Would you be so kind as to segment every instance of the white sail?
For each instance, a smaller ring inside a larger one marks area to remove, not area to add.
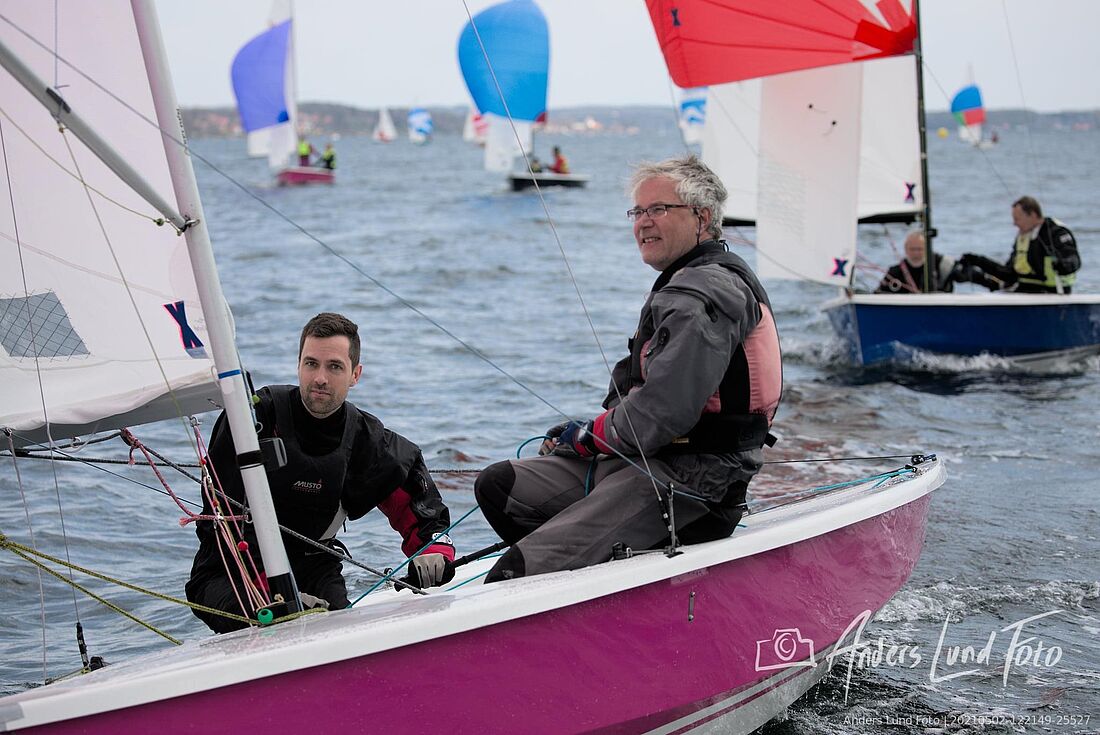
[[[395,140],[397,136],[396,128],[393,120],[388,108],[382,107],[379,111],[379,118],[372,133],[372,139],[377,142],[391,142]]]
[[[859,219],[881,217],[899,219],[914,216],[921,209],[919,136],[916,107],[916,75],[913,56],[902,56],[875,60],[853,65],[863,73],[863,95],[861,131],[858,215]],[[753,222],[757,219],[756,204],[758,185],[757,163],[761,114],[760,99],[760,80],[710,86],[702,152],[703,159],[718,173],[729,191],[726,216],[736,221]],[[810,72],[793,72],[790,76]]]
[[[764,277],[796,278],[843,286],[849,283],[855,256],[861,115],[862,71],[857,65],[838,65],[763,79],[761,98],[761,119],[768,123],[761,126],[759,150],[759,187],[756,248],[758,253],[757,273]]]
[[[747,222],[754,222],[756,218],[758,179],[758,154],[760,119],[760,80],[747,81],[709,86],[708,93],[710,112],[704,128],[702,143],[702,158],[719,176],[729,192],[725,211],[726,217]]]
[[[533,150],[533,123],[529,121],[511,120],[489,112],[482,116],[487,123],[487,131],[484,155],[484,166],[486,171],[507,172],[511,171],[516,158]]]
[[[488,125],[484,118],[475,108],[471,106],[465,120],[463,132],[463,140],[480,145],[485,145],[486,141]]]
[[[0,426],[15,430],[18,444],[45,439],[47,424],[54,440],[214,408],[210,400],[216,396],[206,326],[184,240],[169,226],[151,222],[161,215],[71,133],[59,133],[57,121],[4,69],[0,69],[0,93],[6,162],[0,185],[0,402]],[[97,80],[149,121],[157,119],[129,5],[118,3],[64,3],[56,17],[36,3],[8,3],[3,11],[9,23],[0,23],[0,40],[36,75],[59,88],[66,102],[147,180],[163,200],[177,207],[159,131],[88,80]],[[46,49],[54,47],[55,32],[62,63]]]
[[[916,56],[906,55],[863,62],[855,66],[863,71],[862,113],[858,215],[860,219],[885,216],[916,215],[923,207],[923,194],[921,190],[920,133],[918,128],[917,101]]]

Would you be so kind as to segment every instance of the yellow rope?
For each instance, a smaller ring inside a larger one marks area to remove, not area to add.
[[[246,617],[195,603],[134,585],[126,582],[65,561],[11,540],[0,532],[0,548],[5,548],[93,598],[110,608],[122,614],[143,626],[177,644],[181,642],[106,600],[80,585],[68,579],[30,556],[35,556],[104,581],[169,602],[175,603],[197,610],[252,625],[257,622]],[[296,614],[276,619],[273,623],[300,616]]]

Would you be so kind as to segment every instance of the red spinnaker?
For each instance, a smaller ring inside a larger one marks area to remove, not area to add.
[[[876,6],[882,17],[877,17],[859,0],[647,0],[647,5],[670,75],[679,87],[706,86],[831,65],[911,53],[917,33],[916,22],[900,0],[879,0]]]

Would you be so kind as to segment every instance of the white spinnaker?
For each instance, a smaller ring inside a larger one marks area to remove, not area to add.
[[[757,271],[762,277],[795,278],[842,286],[848,284],[856,253],[857,201],[858,197],[862,72],[857,65],[840,65],[766,78],[762,83],[759,161],[759,190],[757,220]]]
[[[921,205],[920,176],[920,153],[914,56],[881,59],[850,66],[863,69],[863,84],[858,217],[896,216],[918,213]],[[718,173],[730,193],[724,214],[731,219],[756,221],[758,181],[757,152],[761,122],[760,93],[761,79],[723,85],[712,85],[708,92],[708,109],[702,148],[703,159]],[[786,75],[811,74],[813,70]]]
[[[55,119],[4,69],[0,68],[0,105],[5,159],[0,162],[0,427],[10,427],[21,437],[42,441],[48,421],[53,440],[215,408],[214,366],[205,348],[208,338],[185,242],[170,226],[152,223],[159,214],[124,183],[73,135],[60,133]],[[147,120],[156,119],[129,2],[90,2],[59,2],[56,18],[53,3],[4,3],[0,40],[50,86],[59,85],[66,102],[170,203],[176,205],[159,130]],[[98,193],[90,192],[74,176],[78,172]],[[97,87],[73,68],[108,88],[110,95]],[[58,64],[53,55],[56,21]],[[30,41],[17,27],[47,48]],[[149,119],[144,121],[124,103]]]
[[[484,113],[483,118],[488,124],[484,157],[484,166],[486,171],[503,172],[511,171],[515,158],[533,150],[533,125],[530,121],[510,120],[492,113]],[[522,151],[517,141],[517,133],[523,146]]]

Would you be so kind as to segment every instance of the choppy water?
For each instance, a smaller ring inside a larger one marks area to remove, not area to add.
[[[608,381],[601,349],[612,364],[622,354],[639,306],[655,274],[638,261],[624,212],[629,203],[621,191],[630,163],[682,152],[672,129],[627,136],[545,138],[539,149],[561,142],[576,170],[594,174],[590,189],[546,193],[549,220],[537,195],[507,193],[499,176],[480,171],[480,151],[448,136],[422,147],[339,140],[339,183],[332,188],[271,189],[264,163],[245,159],[241,141],[195,141],[195,149],[243,185],[243,190],[198,161],[196,165],[225,291],[236,318],[240,352],[258,384],[293,381],[300,324],[320,310],[342,311],[361,323],[366,372],[351,398],[421,445],[434,469],[473,468],[514,453],[518,445],[556,420],[555,408],[575,416],[594,414]],[[924,369],[904,372],[858,370],[844,366],[820,304],[833,294],[827,287],[768,282],[783,340],[787,389],[777,426],[784,437],[773,459],[937,453],[948,463],[949,481],[934,497],[924,553],[908,585],[880,612],[864,635],[895,656],[855,670],[849,682],[837,671],[769,732],[806,734],[913,732],[1097,732],[1100,727],[1100,530],[1098,464],[1100,364],[1093,362],[1043,375],[1016,375],[994,359],[932,360]],[[1022,193],[1033,193],[1077,234],[1085,264],[1078,291],[1100,291],[1100,132],[1034,134],[1006,131],[998,148],[980,153],[951,140],[930,141],[937,246],[951,255],[974,249],[1001,258],[1013,243],[1009,203]],[[180,595],[196,545],[192,530],[178,527],[179,510],[163,495],[95,469],[28,461],[19,464],[36,543],[50,553],[65,554],[57,506],[60,496],[71,559],[169,594]],[[79,666],[73,635],[73,595],[58,582],[45,579],[46,633],[42,633],[38,578],[23,561],[0,555],[0,691],[16,690]],[[92,653],[114,661],[170,644],[83,598],[78,605]],[[93,582],[89,586],[179,638],[207,635],[187,610]],[[862,475],[876,464],[772,465],[752,486],[760,497],[830,477]],[[400,560],[394,535],[378,517],[352,524],[345,538],[358,557],[382,567]],[[9,459],[2,457],[0,530],[22,543],[29,540],[27,519]],[[138,428],[145,442],[178,458],[188,457],[182,428],[172,424]],[[470,474],[437,476],[455,518],[473,507]],[[882,265],[895,261],[903,233],[864,233],[867,257]],[[496,540],[477,514],[454,534],[463,553]],[[983,648],[995,633],[988,664],[947,666],[952,649]],[[395,294],[493,360],[490,366],[391,295]],[[594,339],[559,249],[559,239],[600,340]],[[256,201],[259,197],[326,244],[321,246]],[[1014,624],[1038,615],[1023,631],[1006,670]],[[154,484],[148,471],[112,467],[120,475]],[[120,456],[123,450],[98,444],[84,454]],[[367,575],[351,571],[350,588],[365,589]],[[184,479],[176,481],[184,496],[197,496]],[[734,248],[753,262],[750,247]]]

